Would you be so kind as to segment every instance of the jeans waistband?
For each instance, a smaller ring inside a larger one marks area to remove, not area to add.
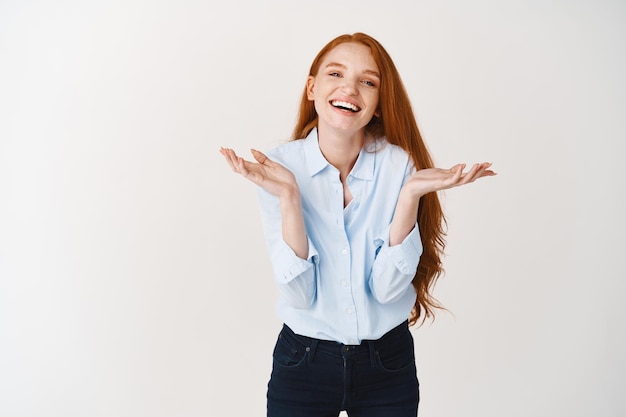
[[[373,359],[377,350],[389,343],[396,343],[397,339],[405,335],[409,332],[408,319],[389,331],[380,338],[373,340],[363,340],[360,345],[348,345],[333,341],[323,340],[300,335],[296,333],[284,323],[281,337],[284,336],[304,346],[306,350],[310,352],[310,360],[312,360],[316,352],[320,351],[328,354],[340,356],[348,354],[352,356],[358,355],[362,353],[368,353]]]

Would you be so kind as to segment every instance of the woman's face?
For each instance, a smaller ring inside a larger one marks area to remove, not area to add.
[[[380,73],[368,47],[359,43],[342,43],[328,52],[322,60],[317,75],[308,77],[307,84],[307,96],[309,100],[314,101],[315,108],[319,118],[319,125],[322,129],[327,128],[353,133],[363,129],[376,113],[379,99],[380,79]]]

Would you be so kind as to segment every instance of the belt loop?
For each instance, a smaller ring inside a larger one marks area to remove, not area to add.
[[[316,350],[318,344],[318,340],[314,338],[312,338],[311,341],[311,346],[307,347],[307,349],[310,349],[308,359],[309,363],[312,363],[313,361]]]
[[[368,341],[370,357],[371,367],[373,367],[377,366],[377,354],[376,350],[375,341]]]

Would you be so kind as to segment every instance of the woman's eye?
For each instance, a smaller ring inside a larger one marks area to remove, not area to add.
[[[374,82],[367,80],[365,80],[362,82],[368,86],[375,87],[375,83],[372,83]]]
[[[337,72],[332,72],[328,75],[335,77],[340,77],[340,74]]]

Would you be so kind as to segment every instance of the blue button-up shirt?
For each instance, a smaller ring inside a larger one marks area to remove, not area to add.
[[[297,333],[306,336],[353,345],[368,339],[377,339],[408,318],[417,295],[411,283],[423,248],[417,225],[401,244],[390,247],[388,243],[390,226],[401,187],[414,171],[412,160],[404,150],[383,140],[369,143],[362,149],[354,166],[346,181],[354,199],[344,208],[343,188],[338,170],[325,159],[319,148],[316,128],[306,139],[292,141],[281,145],[266,153],[269,158],[285,166],[295,175],[300,190],[309,250],[307,259],[299,258],[282,238],[281,214],[278,199],[260,188],[258,194],[264,230],[279,293],[276,309],[279,318]]]

